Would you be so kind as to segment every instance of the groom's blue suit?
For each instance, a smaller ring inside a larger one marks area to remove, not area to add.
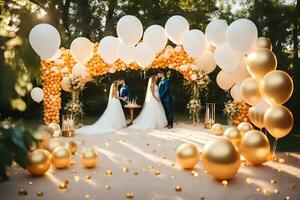
[[[172,98],[169,84],[169,80],[163,78],[160,83],[159,86],[159,95],[163,106],[165,111],[168,122],[168,125],[173,126],[173,115],[172,102]]]
[[[120,92],[119,96],[122,97],[132,98],[131,97],[131,92],[129,86],[128,87],[125,83],[119,90],[119,94]],[[125,113],[125,109],[124,107],[126,103],[126,101],[122,100],[120,100],[122,105],[123,110]]]

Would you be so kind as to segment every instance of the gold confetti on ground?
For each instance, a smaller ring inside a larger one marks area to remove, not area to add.
[[[262,190],[260,188],[256,188],[256,191],[259,192]]]
[[[28,184],[31,185],[34,183],[31,181],[29,181]]]
[[[263,189],[262,193],[263,191],[263,194],[268,195],[270,194],[270,191],[266,189]]]
[[[226,180],[224,180],[221,182],[224,187],[227,187],[228,185],[228,181]]]
[[[284,163],[286,161],[282,158],[281,157],[278,161],[280,162],[278,163]]]
[[[130,192],[126,193],[126,198],[131,199],[135,198],[134,197],[134,196],[133,192]]]
[[[105,189],[110,190],[111,188],[111,186],[109,185],[105,185]]]
[[[155,174],[157,176],[158,176],[162,173],[160,171],[156,171]]]
[[[136,175],[140,174],[137,172],[132,173],[135,175]]]
[[[105,143],[105,145],[107,148],[110,144],[109,143]]]
[[[194,170],[192,170],[190,174],[195,177],[198,177],[199,174],[197,174],[199,173]]]
[[[86,181],[87,180],[90,180],[92,177],[89,175],[85,176]]]
[[[177,165],[174,163],[172,163],[171,166],[174,167]]]
[[[292,189],[294,189],[296,186],[294,184],[289,187]]]
[[[201,195],[200,200],[205,200],[205,198],[206,197],[202,196]]]
[[[73,168],[72,173],[77,173],[77,171],[78,170],[74,169]]]
[[[253,183],[252,182],[252,179],[250,178],[246,178],[246,182],[249,184]]]
[[[73,180],[76,182],[77,182],[81,179],[80,178],[77,174],[76,176],[73,176]]]
[[[175,179],[175,176],[172,176],[169,178],[174,179]]]
[[[162,159],[167,159],[167,157],[165,156],[163,156]]]
[[[45,194],[41,191],[40,191],[35,194],[38,196],[43,196]]]
[[[20,188],[18,192],[19,195],[22,196],[26,196],[28,194],[27,190],[23,189],[25,188]]]
[[[290,197],[288,196],[286,196],[284,200],[290,200]]]
[[[178,184],[175,188],[176,193],[177,192],[181,192],[182,190],[182,189]]]
[[[124,167],[123,166],[122,171],[126,173],[127,172],[129,171],[128,168]]]
[[[278,194],[279,192],[278,188],[277,190],[276,188],[274,191],[275,194]]]
[[[271,184],[276,184],[277,182],[277,181],[273,179],[271,180],[270,181]]]
[[[113,174],[114,173],[110,170],[106,170],[105,175],[108,176],[112,176]]]
[[[151,152],[155,153],[158,151],[154,150]]]
[[[59,189],[67,189],[68,183],[68,181],[64,181],[59,185]]]

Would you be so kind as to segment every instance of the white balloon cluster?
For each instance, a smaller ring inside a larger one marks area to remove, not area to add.
[[[185,18],[179,15],[175,15],[169,18],[164,27],[157,25],[151,25],[143,32],[143,26],[141,22],[137,17],[131,15],[127,15],[120,18],[117,24],[116,30],[118,38],[113,36],[107,36],[101,39],[98,47],[97,52],[106,63],[112,65],[119,59],[128,64],[135,62],[143,69],[148,67],[154,61],[156,54],[167,48],[168,39],[176,45],[175,51],[181,51],[182,47],[189,56],[196,59],[192,70],[199,70],[210,74],[215,68],[217,64],[222,70],[217,77],[217,82],[220,87],[225,90],[231,89],[231,93],[235,100],[240,100],[239,86],[243,80],[250,76],[245,66],[245,55],[254,48],[258,33],[255,24],[247,19],[239,19],[233,22],[228,26],[226,21],[218,19],[211,21],[207,26],[204,33],[197,29],[189,30],[189,23]],[[51,59],[58,63],[59,54],[60,38],[58,31],[52,26],[48,24],[39,24],[32,29],[29,36],[29,41],[36,53],[44,59]],[[88,75],[84,65],[89,61],[92,56],[93,50],[93,45],[88,38],[78,37],[72,41],[70,48],[73,57],[78,62],[73,68],[72,72],[86,78]],[[180,69],[184,71],[188,70],[189,66],[182,66]],[[110,66],[110,73],[115,72],[114,67]],[[169,55],[165,54],[163,56],[167,59]]]

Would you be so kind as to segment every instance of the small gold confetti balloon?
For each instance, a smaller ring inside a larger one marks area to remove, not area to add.
[[[217,123],[215,125],[214,123],[212,127],[211,128],[211,132],[215,135],[223,135],[224,131],[224,128],[221,124]]]
[[[53,138],[49,140],[46,147],[48,151],[52,153],[57,147],[64,146],[64,143],[61,139],[57,138]]]
[[[236,146],[234,147],[238,147],[241,140],[241,134],[239,129],[235,127],[230,127],[226,129],[224,133],[225,138],[226,138],[230,141]]]
[[[238,170],[240,166],[240,156],[236,149],[232,143],[226,139],[220,139],[209,142],[205,145],[203,150],[202,157],[202,161],[204,168],[207,172],[209,174],[215,178],[215,179],[222,180],[226,180],[234,177],[238,171]]]
[[[251,123],[247,122],[241,122],[238,126],[237,128],[239,129],[242,136],[247,132],[253,129],[253,127]]]
[[[88,168],[92,168],[96,167],[98,158],[98,154],[95,150],[90,148],[87,148],[83,150],[80,157],[81,162],[84,167]]]
[[[267,161],[269,156],[270,150],[270,145],[268,139],[265,135],[265,134],[260,131],[256,130],[252,130],[250,131],[246,132],[242,139],[240,145],[240,151],[242,155],[246,158],[246,160],[253,164],[258,165],[263,163]]]
[[[51,158],[52,163],[56,168],[60,169],[69,167],[71,160],[71,153],[68,148],[67,148],[64,146],[60,146],[55,149],[52,154],[52,160]]]
[[[185,144],[181,144],[176,150],[176,159],[177,161],[183,169],[191,169],[198,163],[199,159],[199,152],[197,146],[193,144],[189,143],[183,143]]]
[[[69,141],[66,143],[66,147],[69,149],[72,154],[75,154],[77,151],[77,144],[73,141]]]
[[[28,154],[28,162],[27,169],[31,175],[38,176],[40,176],[46,173],[50,167],[51,165],[50,154],[48,151],[41,149],[37,149]]]

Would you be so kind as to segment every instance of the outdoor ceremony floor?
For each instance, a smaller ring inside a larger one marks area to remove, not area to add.
[[[213,179],[206,174],[200,161],[194,170],[188,171],[182,170],[175,162],[175,150],[181,143],[190,142],[197,144],[201,149],[205,143],[216,138],[207,130],[184,123],[179,123],[171,130],[166,129],[147,131],[135,131],[128,129],[123,129],[113,134],[89,136],[76,136],[72,138],[64,138],[65,141],[72,140],[77,141],[79,152],[84,147],[96,147],[99,152],[100,158],[97,169],[85,169],[81,166],[78,155],[73,156],[74,163],[70,168],[63,170],[50,169],[44,177],[30,177],[25,169],[15,166],[8,168],[10,180],[4,183],[0,183],[0,200],[13,199],[99,199],[105,200],[126,199],[126,194],[131,192],[134,199],[143,200],[157,199],[196,200],[202,199],[213,200],[221,199],[232,200],[274,199],[279,200],[283,199],[300,200],[300,155],[292,153],[278,153],[279,162],[269,161],[262,166],[242,165],[236,177],[228,182],[227,187],[220,182]],[[29,193],[25,196],[21,196],[17,193],[22,187]],[[65,189],[60,189],[59,185],[65,181],[69,182]],[[182,191],[176,191],[175,186],[180,186]],[[112,171],[111,175],[107,170]]]

